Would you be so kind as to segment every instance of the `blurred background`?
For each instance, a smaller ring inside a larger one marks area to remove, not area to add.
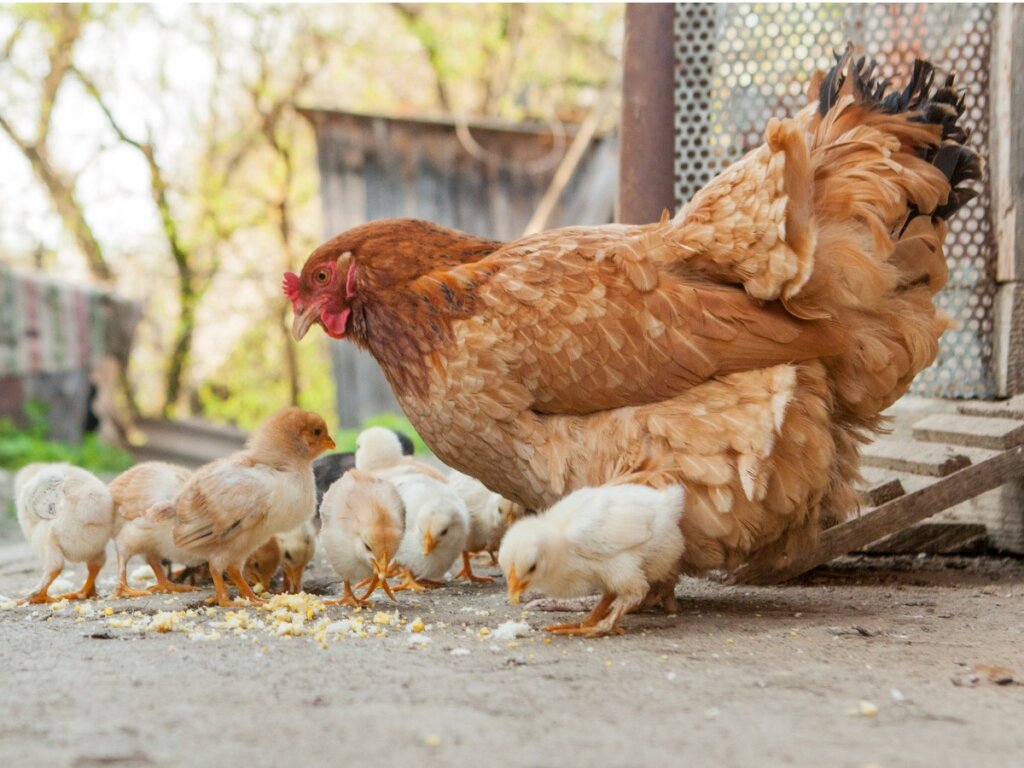
[[[0,9],[0,453],[0,466],[15,467],[33,460],[66,459],[96,469],[118,470],[136,457],[195,462],[222,452],[273,411],[291,402],[320,412],[341,435],[340,447],[365,423],[402,424],[382,376],[354,350],[318,334],[297,346],[289,334],[290,309],[279,288],[282,271],[299,268],[310,251],[327,236],[374,217],[416,215],[493,237],[518,237],[526,228],[611,221],[616,179],[615,135],[624,11],[622,5],[385,5],[307,6],[6,6]],[[554,178],[578,136],[569,185]]]

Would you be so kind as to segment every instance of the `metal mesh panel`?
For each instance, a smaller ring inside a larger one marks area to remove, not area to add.
[[[735,5],[678,4],[676,8],[676,198],[680,206],[723,168],[763,141],[763,130],[770,116],[787,117],[807,104],[807,84],[813,72],[831,66],[833,50],[842,50],[849,39],[880,63],[885,76],[906,76],[916,56],[926,56],[944,71],[955,68],[960,86],[967,88],[969,109],[963,122],[972,130],[971,143],[984,157],[988,157],[990,45],[994,11],[991,5],[872,4],[846,5],[739,4]],[[979,196],[967,205],[951,220],[945,249],[951,278],[936,302],[959,322],[959,327],[944,334],[936,364],[918,374],[911,391],[920,395],[954,397],[991,397],[994,392],[992,358],[996,252],[989,213],[991,197],[986,180]]]

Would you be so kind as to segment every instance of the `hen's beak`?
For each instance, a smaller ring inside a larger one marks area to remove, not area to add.
[[[510,604],[516,605],[520,603],[521,594],[529,584],[529,580],[520,580],[513,565],[510,569],[507,578],[507,593]]]
[[[300,309],[297,305],[295,312],[292,329],[293,336],[296,341],[300,341],[306,334],[310,328],[318,319],[320,308],[318,304],[315,303],[307,308]]]
[[[423,554],[428,555],[437,547],[437,543],[428,529],[424,534],[423,539]]]

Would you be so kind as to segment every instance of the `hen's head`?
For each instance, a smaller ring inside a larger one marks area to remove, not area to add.
[[[308,258],[300,274],[285,273],[282,287],[294,308],[293,336],[301,340],[313,324],[320,324],[330,337],[342,339],[349,331],[353,303],[378,297],[381,292],[403,286],[432,271],[478,259],[501,244],[437,226],[429,222],[410,219],[387,219],[373,222],[348,230],[318,247]]]

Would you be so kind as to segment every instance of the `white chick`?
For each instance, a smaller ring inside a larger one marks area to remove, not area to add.
[[[216,601],[223,606],[235,605],[226,592],[222,574],[226,572],[244,598],[255,602],[259,600],[246,581],[241,569],[247,557],[274,535],[293,529],[311,518],[315,510],[316,496],[312,462],[322,451],[335,447],[323,420],[318,414],[288,407],[268,419],[251,437],[245,450],[206,465],[195,472],[180,493],[175,503],[174,543],[207,561],[214,584]]]
[[[396,478],[394,482],[405,506],[405,531],[395,560],[405,571],[405,581],[395,589],[412,589],[420,591],[426,586],[441,586],[441,580],[465,548],[469,530],[469,515],[464,502],[446,483],[423,475],[414,474]]]
[[[305,569],[312,560],[316,551],[316,537],[312,521],[308,521],[302,525],[276,536],[281,553],[281,565],[283,573],[285,591],[297,594],[302,591],[302,583]]]
[[[167,560],[188,566],[200,565],[205,561],[175,546],[173,539],[174,516],[172,503],[190,476],[190,471],[178,466],[157,462],[144,462],[124,472],[112,481],[108,487],[114,502],[114,538],[117,555],[118,585],[111,598],[149,595],[155,592],[178,592],[191,591],[196,588],[171,582],[164,573],[160,560]],[[158,583],[147,590],[138,590],[129,586],[127,578],[127,564],[136,555],[142,555],[150,566]]]
[[[603,596],[591,614],[580,623],[553,626],[545,628],[559,634],[601,636],[616,631],[623,616],[643,603],[651,584],[674,580],[685,543],[679,527],[685,493],[679,485],[660,491],[644,485],[624,484],[576,490],[538,516],[522,518],[507,531],[499,552],[499,562],[507,580],[510,602],[517,604],[523,591],[530,585],[555,597],[578,597],[600,590]]]
[[[465,548],[462,553],[462,567],[455,576],[478,582],[493,582],[492,577],[474,575],[470,558],[472,553],[487,549],[496,541],[500,540],[506,528],[505,519],[505,507],[508,503],[498,494],[490,491],[481,481],[454,470],[448,477],[448,485],[456,492],[466,505],[469,516],[469,531]]]
[[[355,606],[368,604],[368,598],[379,584],[393,601],[394,597],[387,583],[387,575],[391,557],[398,551],[404,528],[404,509],[401,497],[393,484],[358,470],[350,470],[339,480],[333,483],[324,495],[320,508],[321,516],[320,545],[334,571],[343,581],[343,594],[340,599],[324,602]],[[370,578],[368,591],[360,598],[352,592],[352,581]]]
[[[400,438],[394,431],[381,427],[372,427],[363,431],[356,437],[355,468],[368,472],[381,479],[391,480],[409,474],[421,474],[442,481],[446,481],[445,475],[430,465],[403,454]]]
[[[95,585],[96,577],[105,562],[105,547],[112,534],[114,522],[113,500],[105,484],[87,471],[64,464],[31,464],[17,473],[14,486],[18,520],[23,532],[42,562],[42,577],[33,591],[17,603],[47,603],[62,599],[86,599],[96,594]],[[80,590],[57,597],[50,597],[47,590],[63,569],[66,561],[87,563],[87,579]]]

